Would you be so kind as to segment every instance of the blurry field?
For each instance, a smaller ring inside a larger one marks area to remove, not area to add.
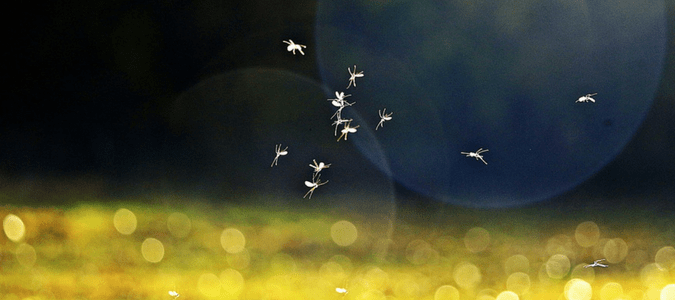
[[[541,299],[671,299],[675,299],[675,248],[672,225],[658,226],[646,216],[626,222],[607,222],[580,219],[530,220],[537,210],[443,212],[442,222],[433,220],[438,214],[427,217],[401,208],[389,231],[373,231],[370,217],[352,213],[347,215],[326,214],[324,209],[268,209],[238,205],[210,205],[184,198],[180,203],[191,205],[179,210],[168,205],[135,202],[48,208],[0,206],[3,231],[0,240],[0,299],[174,299],[168,292],[175,291],[180,299],[476,299],[484,300]],[[583,268],[586,264],[603,257],[609,268]]]

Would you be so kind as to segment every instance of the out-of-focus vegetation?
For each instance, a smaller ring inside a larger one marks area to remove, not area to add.
[[[268,209],[263,207],[208,204],[201,200],[177,199],[181,206],[143,201],[113,201],[44,208],[14,205],[0,206],[3,232],[0,238],[0,299],[173,299],[172,291],[181,299],[476,299],[482,300],[531,299],[615,299],[652,300],[675,299],[675,238],[657,226],[640,226],[651,222],[648,218],[608,224],[588,220],[527,222],[537,211],[508,212],[463,210],[457,215],[449,215],[443,223],[413,221],[414,213],[401,211],[389,231],[374,230],[368,216],[356,214],[338,215],[319,208]],[[587,264],[603,258],[609,267],[583,268]]]

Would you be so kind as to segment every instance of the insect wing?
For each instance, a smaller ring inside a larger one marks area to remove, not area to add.
[[[304,182],[307,187],[314,187],[316,184],[312,182],[306,181]]]

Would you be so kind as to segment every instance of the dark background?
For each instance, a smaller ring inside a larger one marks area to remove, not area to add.
[[[251,67],[287,69],[321,82],[311,50],[302,61],[287,53],[280,41],[292,37],[311,47],[313,40],[315,1],[211,1],[187,2],[172,1],[90,2],[79,1],[28,5],[7,12],[16,22],[13,28],[6,28],[4,70],[5,92],[0,118],[0,182],[7,184],[35,180],[39,178],[96,178],[110,191],[131,190],[139,192],[164,188],[155,185],[158,178],[168,179],[170,189],[193,189],[196,184],[190,179],[203,171],[207,163],[191,145],[191,133],[175,115],[175,101],[180,94],[204,78],[229,70]],[[600,207],[609,203],[619,203],[627,208],[647,205],[655,211],[675,211],[675,135],[675,1],[667,0],[666,4],[668,27],[667,57],[653,105],[635,136],[616,159],[580,186],[543,204],[556,209],[574,210],[591,205]],[[438,204],[396,186],[401,199],[413,199],[406,204],[418,207],[433,207]],[[233,124],[246,122],[245,114],[232,114]]]

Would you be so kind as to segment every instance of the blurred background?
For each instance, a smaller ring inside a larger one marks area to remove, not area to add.
[[[351,257],[355,265],[373,251],[378,261],[385,260],[387,247],[414,253],[432,248],[443,256],[454,253],[439,236],[465,237],[465,257],[491,275],[484,252],[490,239],[499,240],[501,228],[519,237],[555,235],[565,228],[577,232],[577,254],[564,253],[578,264],[620,248],[594,235],[624,236],[630,249],[645,249],[613,257],[613,263],[624,262],[635,270],[651,261],[674,262],[672,224],[675,220],[675,76],[675,1],[509,1],[497,3],[458,1],[81,1],[20,4],[7,12],[16,22],[5,30],[5,94],[0,116],[0,198],[7,237],[14,242],[24,238],[11,235],[13,228],[39,224],[39,214],[20,214],[16,210],[64,209],[77,228],[47,222],[70,237],[96,227],[118,237],[135,231],[136,218],[176,210],[191,215],[194,233],[210,226],[196,224],[201,219],[248,227],[261,222],[279,232],[344,226],[346,233],[355,225],[337,222],[345,217],[370,236],[390,239],[362,243],[351,252],[335,250],[341,238],[311,243],[287,239],[262,253],[289,253],[296,258],[318,249]],[[344,92],[355,105],[344,108],[343,117],[353,119],[359,130],[339,142],[332,124],[334,92]],[[525,254],[533,264],[531,277],[545,264],[535,259],[562,254],[546,247],[533,252],[507,235],[508,254]],[[248,280],[255,278],[255,250],[271,236],[241,229],[251,243],[251,266],[227,262]],[[301,197],[310,189],[302,182],[312,180],[311,160],[332,165],[319,174],[327,184],[317,188],[310,199]],[[145,238],[166,231],[147,220],[138,222]],[[650,245],[630,242],[644,235],[629,228],[641,228],[657,239]],[[462,294],[479,299],[472,284],[454,279]],[[304,55],[287,51],[288,39],[305,46]],[[459,154],[489,148],[483,155],[487,163]],[[365,72],[348,90],[349,68]],[[271,168],[277,143],[289,151]],[[475,270],[450,259],[460,274],[476,275]],[[310,211],[309,219],[285,218],[285,212]],[[394,113],[377,131],[379,109]],[[223,236],[243,234],[236,229],[220,236],[227,255],[241,253],[226,246]],[[675,274],[674,263],[658,285],[659,291]],[[574,103],[579,97],[593,92],[596,103]],[[5,252],[25,253],[2,237]],[[89,204],[103,207],[108,212],[77,208]],[[434,235],[432,245],[412,241]],[[298,229],[279,225],[301,219]],[[27,240],[38,248],[39,237],[27,235]],[[125,271],[122,255],[117,252],[116,263]],[[347,270],[344,257],[331,257]],[[651,271],[644,271],[643,282],[650,282]],[[185,214],[169,222],[184,224]],[[193,248],[184,248],[184,255],[196,255]],[[125,233],[125,222],[133,222],[133,229]],[[200,289],[202,296],[210,296],[209,288]],[[174,239],[185,238],[169,229]],[[491,255],[499,256],[495,242]],[[287,260],[275,256],[282,267]],[[260,217],[257,210],[272,212]],[[92,257],[106,257],[103,250]],[[424,230],[402,224],[418,224]],[[569,267],[556,280],[568,275]]]

